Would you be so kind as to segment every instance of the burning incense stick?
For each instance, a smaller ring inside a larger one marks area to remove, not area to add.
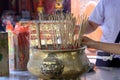
[[[42,26],[36,23],[36,28],[38,41],[38,48],[42,49],[41,48],[41,44],[40,31],[40,26]]]

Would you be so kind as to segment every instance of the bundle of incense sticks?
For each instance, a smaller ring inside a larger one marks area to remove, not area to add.
[[[61,13],[57,14],[47,15],[47,16],[43,14],[39,14],[39,23],[36,27],[37,34],[38,38],[38,48],[45,49],[61,50],[72,49],[76,49],[82,47],[80,46],[81,42],[81,38],[84,33],[88,23],[87,21],[87,17],[85,16],[79,16],[76,18],[70,13]]]

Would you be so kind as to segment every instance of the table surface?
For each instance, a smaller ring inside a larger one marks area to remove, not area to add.
[[[95,70],[91,72],[87,73],[83,75],[82,74],[81,80],[120,80],[120,68],[115,68],[101,67],[95,67]],[[10,76],[8,77],[2,76],[4,77],[0,77],[0,80],[38,80],[35,76],[31,75],[28,71],[17,71],[11,70],[10,72]]]
[[[97,67],[94,69],[96,70],[88,73],[87,73],[82,76],[83,78],[80,80],[120,80],[120,68],[112,68],[108,67],[110,68],[106,67]]]

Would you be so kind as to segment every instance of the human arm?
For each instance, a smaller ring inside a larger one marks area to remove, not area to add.
[[[82,39],[82,44],[87,46],[88,48],[92,48],[100,50],[107,52],[116,54],[120,54],[120,44],[111,43],[107,43],[96,41],[93,40],[87,37],[83,36]]]
[[[104,4],[104,0],[100,0],[92,12],[88,19],[88,25],[86,29],[85,33],[88,34],[96,30],[97,28],[98,27],[103,25],[101,24],[104,24],[105,15],[104,14],[104,6],[103,8]]]
[[[101,26],[100,25],[94,22],[89,20],[88,22],[88,26],[86,28],[85,34],[88,34],[94,31],[99,27],[97,26]]]

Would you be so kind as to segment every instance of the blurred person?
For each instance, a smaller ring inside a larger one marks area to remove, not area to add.
[[[10,21],[12,24],[13,26],[15,23],[14,19],[13,14],[12,15],[9,11],[4,13],[3,14],[1,18],[2,20],[2,25],[4,28],[5,30],[7,23],[7,21]]]
[[[30,20],[30,13],[27,9],[23,9],[21,13],[22,15],[22,20]]]
[[[89,25],[86,30],[87,35],[88,34],[96,30],[97,27],[101,27],[102,31],[102,34],[101,41],[107,43],[119,43],[120,41],[120,36],[117,34],[120,34],[120,16],[117,14],[120,12],[119,3],[120,5],[120,0],[114,0],[116,1],[110,0],[99,0],[99,1],[92,13],[89,18]],[[110,53],[105,52],[100,50],[99,51],[98,49],[97,54],[96,66],[109,67],[120,67],[120,55],[114,55]]]

